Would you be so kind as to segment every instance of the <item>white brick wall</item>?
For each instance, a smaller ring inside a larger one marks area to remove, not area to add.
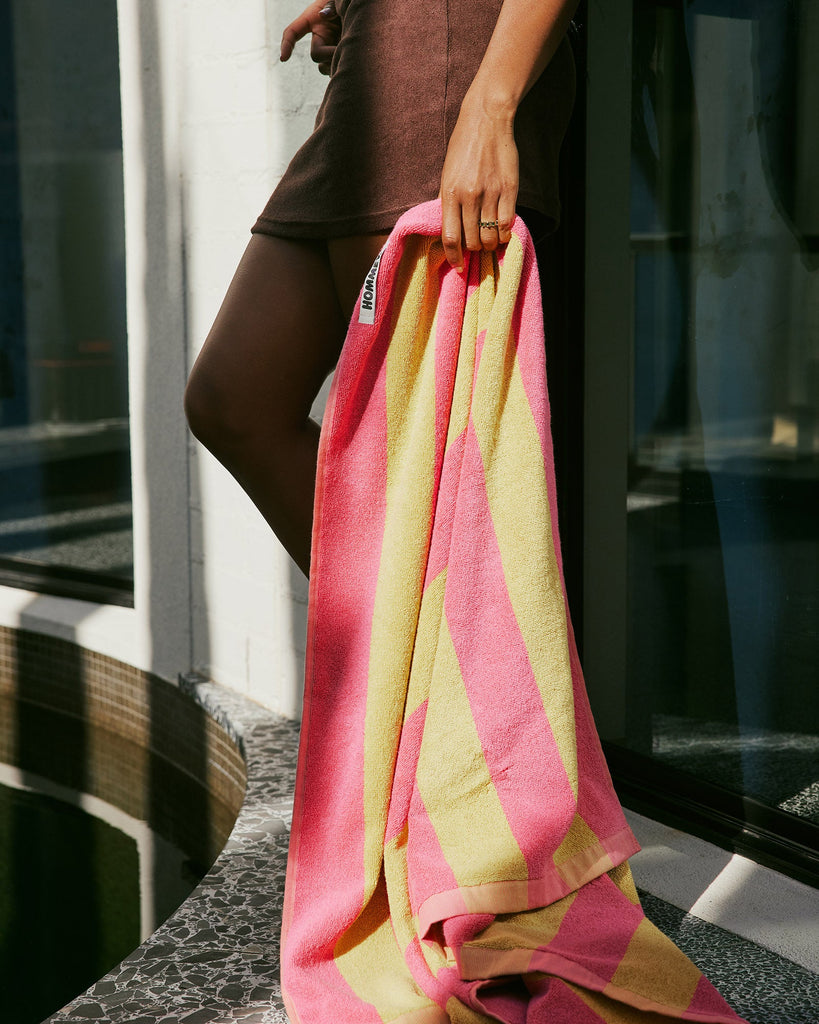
[[[282,28],[303,8],[302,0],[233,0],[184,0],[179,14],[183,56],[180,61],[181,165],[187,281],[189,363],[193,360],[209,328],[256,217],[293,152],[310,131],[325,82],[308,59],[305,45],[286,66],[277,59]],[[262,519],[228,474],[198,444],[190,443],[191,468],[192,654],[193,666],[287,715],[299,714],[303,663],[306,584]]]

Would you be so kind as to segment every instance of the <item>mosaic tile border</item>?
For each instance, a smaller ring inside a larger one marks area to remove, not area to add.
[[[247,787],[242,807],[226,846],[207,875],[181,907],[149,939],[94,986],[49,1018],[47,1023],[90,1021],[112,1024],[216,1024],[241,1021],[251,1024],[288,1024],[280,997],[278,947],[290,820],[297,756],[298,724],[281,719],[259,705],[194,675],[181,678],[181,689],[220,724],[243,751],[247,766]]]
[[[246,770],[240,743],[201,705],[164,679],[96,652],[86,651],[68,640],[0,626],[0,761],[101,799],[149,825],[187,853],[204,871],[216,859],[226,841],[245,796]]]

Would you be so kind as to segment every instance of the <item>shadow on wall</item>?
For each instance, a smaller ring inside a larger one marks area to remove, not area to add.
[[[161,30],[157,0],[140,0],[136,5],[142,117],[140,157],[144,175],[144,277],[142,305],[145,312],[141,399],[144,405],[141,411],[145,531],[142,542],[148,554],[147,582],[137,579],[137,611],[147,608],[152,667],[161,673],[168,664],[184,671],[191,665],[192,592],[190,558],[190,507],[200,507],[200,495],[194,494],[187,453],[188,437],[181,404],[186,376],[186,295],[180,182],[182,170],[166,150],[165,115],[167,108],[162,88]],[[149,760],[148,803],[149,821],[165,821],[170,781],[163,758],[153,757]],[[150,689],[150,747],[157,751],[173,743],[173,721],[163,707],[163,690]],[[204,789],[191,790],[191,816],[204,836],[210,833],[209,809]],[[189,739],[200,760],[193,771],[194,777],[207,777],[207,744],[204,734]],[[207,616],[203,614],[199,648],[207,657]],[[160,883],[155,877],[154,898],[159,899]],[[154,919],[159,925],[161,908],[156,905]],[[196,596],[204,603],[206,594]]]

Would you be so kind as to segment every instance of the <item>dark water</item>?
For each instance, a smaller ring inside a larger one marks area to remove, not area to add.
[[[103,975],[140,943],[139,861],[136,840],[82,810],[47,796],[0,786],[0,1021],[4,1024],[37,1024]]]

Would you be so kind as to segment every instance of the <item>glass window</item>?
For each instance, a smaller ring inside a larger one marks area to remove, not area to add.
[[[628,461],[619,514],[623,546],[616,523],[611,532],[624,609],[623,675],[598,673],[596,688],[614,687],[621,702],[601,699],[601,731],[610,742],[819,826],[819,527],[819,133],[815,128],[819,99],[819,4],[812,0],[637,0],[631,6],[621,40],[630,59],[630,80],[614,86],[609,100],[590,51],[589,80],[599,112],[625,90],[619,124],[630,140],[630,154],[610,171],[607,202],[625,204],[629,224],[588,253],[592,263],[614,253],[626,284],[620,302],[625,330],[607,340],[627,369],[627,413],[608,455]],[[608,217],[598,193],[590,198],[588,218]],[[597,411],[591,402],[591,437],[602,436]],[[606,557],[599,541],[591,559]],[[586,501],[596,501],[593,477]]]
[[[0,0],[0,581],[86,595],[100,586],[114,600],[125,600],[133,585],[125,307],[122,154],[116,5],[108,0]]]

